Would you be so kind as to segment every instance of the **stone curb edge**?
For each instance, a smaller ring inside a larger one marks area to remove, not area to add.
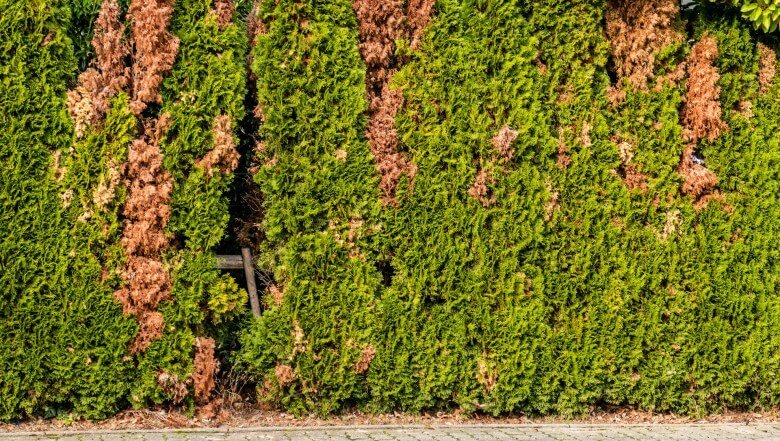
[[[110,430],[106,429],[86,430],[27,431],[0,433],[0,439],[15,437],[31,437],[115,434],[194,433],[247,433],[256,432],[260,433],[314,431],[343,430],[349,431],[370,430],[406,430],[473,429],[500,429],[504,428],[543,429],[565,428],[586,430],[655,427],[685,428],[748,427],[756,428],[767,427],[780,428],[780,422],[774,423],[705,423],[581,423],[577,424],[559,423],[501,424],[448,424],[444,423],[424,424],[352,425],[317,425],[305,426],[297,425],[285,426],[281,425],[276,426],[194,428],[146,429],[122,429]]]

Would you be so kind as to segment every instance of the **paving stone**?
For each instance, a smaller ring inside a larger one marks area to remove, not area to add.
[[[183,431],[174,430],[164,431],[132,431],[0,433],[0,441],[30,440],[35,441],[53,440],[62,441],[286,441],[466,441],[495,440],[499,441],[518,440],[541,441],[673,441],[677,440],[694,441],[717,440],[721,441],[780,440],[780,425],[771,424],[744,425],[740,424],[676,425],[574,425],[552,424],[545,425],[511,426],[506,425],[488,426],[467,426],[449,425],[432,427],[428,426],[415,426],[401,427],[395,426],[286,428],[226,429]]]

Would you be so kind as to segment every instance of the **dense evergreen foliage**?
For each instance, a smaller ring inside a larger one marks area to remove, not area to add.
[[[171,199],[171,217],[167,227],[170,236],[175,238],[175,249],[166,254],[166,262],[173,272],[171,296],[159,306],[167,329],[161,339],[153,342],[141,359],[139,366],[141,381],[132,397],[136,405],[167,400],[182,401],[180,386],[160,382],[160,371],[189,387],[189,379],[207,372],[212,387],[205,390],[195,381],[193,395],[200,404],[206,403],[213,387],[213,366],[198,366],[196,360],[198,338],[218,334],[213,324],[224,324],[244,308],[246,294],[229,275],[217,271],[213,250],[224,236],[228,220],[228,208],[225,193],[232,180],[238,157],[235,147],[235,127],[244,114],[246,34],[243,28],[234,22],[232,8],[226,9],[220,16],[209,0],[181,0],[177,2],[171,30],[180,39],[177,60],[162,89],[163,104],[159,113],[171,122],[162,143],[163,165],[171,174],[174,183]]]
[[[253,323],[243,338],[245,362],[261,381],[261,395],[295,409],[316,408],[325,413],[337,410],[346,402],[367,399],[364,373],[354,369],[363,352],[370,352],[370,339],[376,317],[376,300],[382,277],[374,263],[378,252],[375,237],[383,232],[377,221],[379,205],[378,183],[365,137],[365,69],[358,53],[356,20],[349,1],[307,2],[286,1],[261,3],[259,17],[265,30],[256,37],[252,70],[257,75],[258,107],[262,121],[260,153],[263,162],[255,179],[262,189],[266,208],[264,224],[265,237],[260,266],[274,274],[276,281],[264,299],[265,311],[261,320]]]
[[[466,412],[576,415],[605,404],[688,414],[777,406],[780,395],[780,254],[775,243],[780,235],[780,83],[776,78],[778,43],[772,35],[780,10],[770,1],[679,2],[675,0],[592,0],[511,2],[502,0],[0,0],[0,315],[0,420],[69,413],[99,419],[125,408],[173,404],[212,419],[219,411],[219,366],[240,370],[254,381],[260,401],[300,414],[326,414],[356,407],[373,412],[455,409]],[[261,317],[248,317],[246,293],[231,275],[217,269],[216,251],[227,252],[225,238],[232,245],[253,242],[263,295]],[[241,239],[229,230],[231,198],[255,205]],[[255,177],[251,194],[236,194],[244,174]]]
[[[777,290],[777,256],[770,244],[776,207],[776,161],[774,54],[738,16],[705,6],[681,16],[674,2],[649,1],[627,6],[599,1],[510,3],[441,0],[417,50],[395,43],[405,63],[390,86],[402,92],[404,103],[395,120],[400,146],[416,169],[413,178],[397,187],[398,204],[377,208],[366,191],[365,210],[333,214],[329,204],[344,193],[328,194],[331,185],[362,189],[368,172],[323,179],[344,141],[332,143],[333,126],[356,130],[360,146],[364,118],[327,102],[350,103],[360,86],[356,31],[345,1],[265,4],[260,16],[267,29],[253,52],[267,158],[256,178],[265,195],[267,245],[277,283],[268,292],[267,309],[244,337],[243,360],[257,376],[263,398],[296,412],[327,411],[355,404],[376,411],[457,408],[501,413],[511,411],[576,414],[598,404],[632,405],[651,410],[696,413],[775,404],[776,347],[772,337]],[[367,235],[337,227],[347,216],[376,231]],[[291,252],[291,245],[314,233],[320,242]],[[328,26],[330,40],[345,35],[339,44],[320,44],[320,28]],[[661,14],[661,20],[643,22],[645,13]],[[359,279],[350,271],[362,266]]]
[[[91,134],[76,146],[72,155],[63,154],[72,146],[72,127],[66,108],[66,88],[76,65],[67,34],[69,13],[59,1],[6,1],[1,4],[0,67],[0,119],[0,176],[0,234],[0,279],[3,289],[0,301],[0,418],[7,419],[30,415],[53,415],[68,408],[91,418],[108,416],[123,407],[132,365],[124,357],[135,327],[131,320],[123,318],[121,309],[101,282],[101,258],[112,259],[112,251],[104,246],[107,237],[115,233],[116,220],[107,215],[108,234],[97,228],[98,221],[78,221],[77,216],[83,212],[82,201],[92,199],[92,192],[106,163],[94,162],[98,157],[82,154],[85,149],[98,148],[108,156],[121,157],[130,127],[124,121],[120,110],[109,115],[103,134]],[[65,192],[60,184],[78,182],[76,194]],[[106,135],[117,141],[105,143]]]

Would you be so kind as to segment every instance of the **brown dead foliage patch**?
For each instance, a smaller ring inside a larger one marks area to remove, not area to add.
[[[126,29],[120,20],[121,10],[116,0],[103,0],[95,24],[93,40],[91,42],[96,54],[96,59],[92,66],[80,75],[77,88],[68,92],[68,106],[70,114],[74,122],[76,136],[81,137],[89,126],[94,124],[108,112],[109,100],[128,86],[130,79],[130,70],[126,63],[130,51],[130,47],[126,39]]]
[[[237,168],[239,160],[239,154],[235,147],[235,141],[232,129],[232,121],[228,115],[220,115],[215,118],[213,130],[214,148],[210,151],[201,159],[197,161],[197,165],[203,168],[208,176],[213,177],[216,172],[227,174],[231,173]]]
[[[557,153],[557,158],[556,162],[557,166],[563,169],[567,169],[571,162],[571,160],[568,154],[568,149],[565,144],[561,143],[558,148]]]
[[[115,292],[115,298],[122,304],[124,313],[130,315],[134,315],[139,324],[139,332],[130,348],[131,353],[138,353],[147,348],[151,342],[162,336],[164,328],[162,316],[154,310],[160,302],[168,298],[171,285],[171,278],[166,268],[157,260],[139,256],[128,256],[126,265],[121,274],[124,281],[124,286]]]
[[[252,8],[246,20],[247,32],[249,39],[250,48],[252,48],[256,45],[257,37],[266,33],[267,31],[267,25],[259,18],[259,9],[263,0],[254,0]],[[247,60],[249,66],[251,59],[251,51],[248,51]]]
[[[513,144],[519,133],[508,125],[504,125],[491,140],[494,151],[490,155],[488,160],[493,171],[494,166],[508,174],[508,170],[502,166],[509,164],[515,155]],[[477,172],[474,182],[468,191],[468,194],[479,201],[484,207],[488,207],[496,202],[496,198],[489,186],[495,183],[495,178],[492,172],[490,172],[480,167]]]
[[[139,324],[139,332],[129,349],[131,353],[138,353],[144,350],[155,340],[161,337],[164,331],[164,322],[162,314],[156,311],[151,311],[143,310],[136,317]]]
[[[497,383],[497,372],[487,354],[483,354],[476,364],[478,369],[476,374],[478,382],[488,391],[490,391],[494,389]]]
[[[233,0],[214,0],[214,7],[213,12],[216,16],[217,20],[217,24],[222,28],[224,28],[232,24],[233,19],[235,11],[235,5]]]
[[[560,193],[558,191],[554,191],[552,183],[548,179],[545,184],[546,184],[546,188],[550,196],[550,198],[545,205],[545,221],[549,222],[552,218],[555,211],[559,206]]]
[[[352,5],[358,19],[360,39],[360,52],[369,72],[366,79],[370,101],[381,99],[382,90],[391,78],[397,67],[398,61],[395,56],[395,40],[408,34],[403,0],[353,0]]]
[[[533,285],[533,280],[530,278],[524,273],[520,272],[516,272],[515,275],[519,278],[521,282],[523,282],[524,291],[527,295],[528,294],[532,293]]]
[[[94,214],[94,213],[91,208],[87,208],[78,216],[77,220],[82,223],[86,223],[91,219]],[[63,197],[67,196],[67,194],[63,194]]]
[[[362,350],[360,358],[356,363],[354,367],[356,373],[361,374],[367,372],[369,368],[371,362],[374,358],[376,354],[376,349],[371,345],[369,344]]]
[[[625,141],[617,142],[620,140],[614,136],[612,141],[618,143],[618,152],[621,160],[621,164],[617,173],[624,184],[629,190],[638,190],[643,193],[649,189],[647,182],[648,176],[640,171],[638,167],[633,163],[634,153],[634,148],[631,143]]]
[[[365,257],[358,247],[358,239],[362,232],[365,231],[364,224],[364,220],[358,217],[351,217],[349,221],[348,228],[346,235],[343,232],[342,224],[334,220],[329,221],[328,226],[328,230],[334,237],[337,243],[344,246],[349,249],[349,256],[352,258]]]
[[[623,164],[630,164],[633,160],[634,154],[633,147],[628,141],[623,141],[618,144],[618,151],[620,159]]]
[[[307,350],[309,343],[307,339],[305,338],[305,334],[298,321],[293,319],[293,327],[292,334],[294,345],[293,350],[290,356],[290,360],[298,354],[303,353]]]
[[[195,340],[195,349],[194,368],[192,377],[194,388],[194,396],[198,404],[205,404],[209,402],[215,385],[215,376],[219,369],[219,363],[215,357],[215,343],[214,339],[205,337],[197,337]]]
[[[571,162],[569,155],[569,150],[565,142],[564,137],[564,128],[559,128],[559,132],[557,154],[557,158],[556,162],[557,166],[563,169],[567,169]]]
[[[100,115],[97,108],[102,107],[95,103],[96,99],[96,94],[94,90],[99,89],[100,75],[97,70],[91,68],[79,75],[79,83],[76,88],[67,92],[67,100],[68,110],[71,118],[74,123],[74,130],[76,138],[82,138],[88,129],[100,119]]]
[[[159,103],[161,99],[159,88],[163,80],[163,76],[171,69],[175,61],[179,45],[179,39],[169,31],[168,27],[173,11],[174,0],[131,0],[127,15],[131,22],[132,43],[134,63],[132,67],[133,87],[132,101],[130,107],[137,115],[144,111],[149,103]]]
[[[679,229],[682,223],[681,213],[679,209],[674,209],[674,210],[667,212],[665,221],[663,229],[658,235],[659,239],[663,242],[667,242],[669,238],[673,236]]]
[[[159,387],[168,395],[172,397],[172,402],[175,404],[181,403],[188,394],[188,390],[186,382],[179,379],[177,375],[167,373],[169,372],[163,370],[157,374],[156,380]]]
[[[492,137],[492,143],[503,162],[507,163],[511,161],[514,155],[514,149],[512,144],[518,136],[518,132],[507,125],[500,129],[496,136]]]
[[[685,128],[685,135],[688,141],[695,143],[702,139],[713,141],[728,129],[728,125],[721,119],[721,106],[719,100],[720,88],[717,84],[720,76],[713,63],[717,58],[719,53],[716,39],[706,35],[693,46],[688,63],[688,77],[685,103],[682,113],[683,124]]]
[[[697,209],[703,208],[716,192],[718,179],[714,172],[708,169],[695,158],[696,143],[702,139],[713,141],[729,128],[721,118],[722,110],[719,100],[720,88],[717,84],[720,76],[713,63],[718,58],[718,49],[716,39],[705,34],[693,48],[688,61],[688,84],[682,116],[685,138],[689,143],[682,154],[678,172],[683,178],[682,194],[693,196]]]
[[[160,261],[142,256],[132,255],[127,258],[126,269],[122,272],[125,282],[125,286],[117,291],[116,296],[122,305],[125,313],[136,315],[139,319],[143,318],[150,322],[150,330],[159,328],[151,325],[156,319],[149,314],[161,301],[167,299],[167,292],[171,284],[171,279],[166,269]]]
[[[53,41],[56,35],[54,32],[49,32],[44,38],[41,42],[41,47],[45,47]]]
[[[680,13],[680,1],[672,0],[609,0],[607,4],[606,21],[606,30],[619,80],[627,79],[633,87],[645,91],[649,80],[654,78],[655,57],[662,49],[685,38],[674,28]]]
[[[294,370],[288,365],[277,365],[274,370],[275,375],[278,381],[281,386],[285,386],[293,382],[296,378]]]
[[[126,29],[120,20],[121,12],[117,0],[104,0],[95,23],[95,28],[92,43],[96,53],[97,67],[103,76],[105,86],[115,92],[125,88],[129,81],[130,72],[126,62],[131,48],[126,38]]]
[[[489,184],[494,184],[494,178],[488,174],[485,170],[480,170],[475,179],[473,184],[468,191],[468,194],[479,201],[484,207],[488,207],[495,203],[496,199],[489,187]]]
[[[170,216],[170,194],[173,182],[169,172],[163,168],[163,157],[156,139],[150,139],[147,135],[133,141],[128,152],[128,162],[125,168],[125,183],[128,189],[128,196],[123,211],[125,222],[122,242],[126,249],[128,255],[135,255],[151,257],[158,256],[170,243],[164,231]]]
[[[592,141],[590,135],[591,131],[593,127],[589,121],[583,119],[582,123],[580,133],[578,140],[583,147],[588,148],[592,145]]]
[[[705,209],[709,204],[710,202],[714,202],[722,204],[722,207],[725,212],[730,214],[734,212],[734,207],[730,205],[725,202],[725,197],[717,190],[713,190],[712,192],[704,195],[694,202],[694,210],[699,211]]]
[[[93,203],[98,211],[102,210],[110,204],[116,198],[116,190],[121,184],[121,175],[120,166],[117,164],[108,164],[108,170],[106,174],[102,176],[98,184],[93,193]]]
[[[74,196],[74,193],[72,189],[68,189],[59,195],[62,203],[62,207],[65,208],[69,207],[71,203]]]
[[[207,420],[211,420],[219,416],[226,411],[222,408],[223,404],[223,399],[213,399],[207,403],[197,406],[197,417],[201,419]]]
[[[572,86],[567,84],[560,88],[559,90],[558,96],[556,100],[556,104],[563,105],[570,104],[575,96],[575,92]]]
[[[413,179],[417,169],[403,153],[398,151],[398,138],[395,127],[395,116],[403,104],[403,97],[401,92],[390,87],[390,80],[404,62],[395,55],[396,48],[395,42],[401,38],[410,40],[413,49],[418,46],[423,31],[429,22],[435,0],[412,0],[404,9],[404,0],[353,0],[352,4],[359,23],[360,53],[367,67],[366,81],[369,115],[367,135],[380,177],[380,186],[385,204],[395,204],[395,191],[402,176],[406,175]]]
[[[282,304],[284,297],[284,291],[279,286],[275,284],[271,284],[268,289],[275,306],[279,306]]]
[[[648,190],[648,186],[647,182],[648,176],[642,173],[633,165],[628,165],[623,167],[623,181],[626,186],[629,190],[638,190],[643,193]]]
[[[387,83],[377,99],[372,99],[369,107],[371,115],[369,121],[367,135],[376,163],[377,169],[381,177],[380,186],[383,196],[383,202],[387,205],[395,203],[395,191],[400,180],[405,174],[413,178],[416,171],[415,166],[408,162],[405,154],[398,151],[398,138],[395,126],[395,117],[403,102],[401,91],[391,89]]]
[[[689,145],[683,153],[678,171],[683,178],[682,190],[683,194],[690,195],[698,202],[706,202],[709,198],[701,199],[706,196],[713,193],[718,183],[718,179],[715,173],[698,163],[694,159],[694,152],[695,150],[693,145]]]
[[[358,246],[358,239],[363,229],[364,223],[363,219],[352,217],[349,222],[349,228],[347,234],[346,240],[346,244],[350,250],[349,254],[351,258],[357,258],[363,256]]]
[[[162,254],[169,245],[169,240],[164,231],[170,216],[170,195],[173,184],[171,176],[163,167],[163,158],[158,142],[167,126],[167,119],[164,114],[159,120],[145,121],[143,135],[132,142],[128,152],[128,160],[124,172],[124,180],[128,191],[126,203],[123,208],[124,226],[121,242],[128,260],[122,272],[124,284],[114,295],[123,306],[125,313],[134,315],[139,321],[141,329],[130,350],[134,353],[144,350],[152,340],[160,336],[163,328],[161,323],[157,325],[158,316],[153,313],[158,304],[169,296],[171,285],[170,275],[162,260]]]
[[[753,118],[754,114],[752,109],[753,107],[752,101],[742,100],[735,104],[735,108],[734,111],[747,119]]]
[[[607,98],[610,104],[614,107],[616,107],[623,103],[626,97],[626,92],[624,88],[615,86],[609,86],[607,92]]]
[[[408,0],[406,15],[411,36],[410,41],[410,48],[414,50],[418,49],[424,31],[430,22],[435,4],[435,0]]]
[[[549,71],[549,69],[542,59],[538,58],[534,59],[534,63],[538,69],[540,74],[542,75],[546,75]]]
[[[760,87],[759,92],[764,93],[771,87],[776,73],[776,65],[777,57],[774,50],[762,43],[758,43],[759,57],[759,66],[758,79]]]

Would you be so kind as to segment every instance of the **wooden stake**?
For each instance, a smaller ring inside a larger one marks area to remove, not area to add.
[[[222,269],[244,269],[243,257],[239,255],[217,255],[217,268]]]
[[[260,317],[260,308],[259,299],[257,293],[256,281],[255,277],[254,264],[250,248],[242,248],[241,253],[242,251],[243,266],[247,282],[247,289],[249,296],[252,312],[255,317]]]

